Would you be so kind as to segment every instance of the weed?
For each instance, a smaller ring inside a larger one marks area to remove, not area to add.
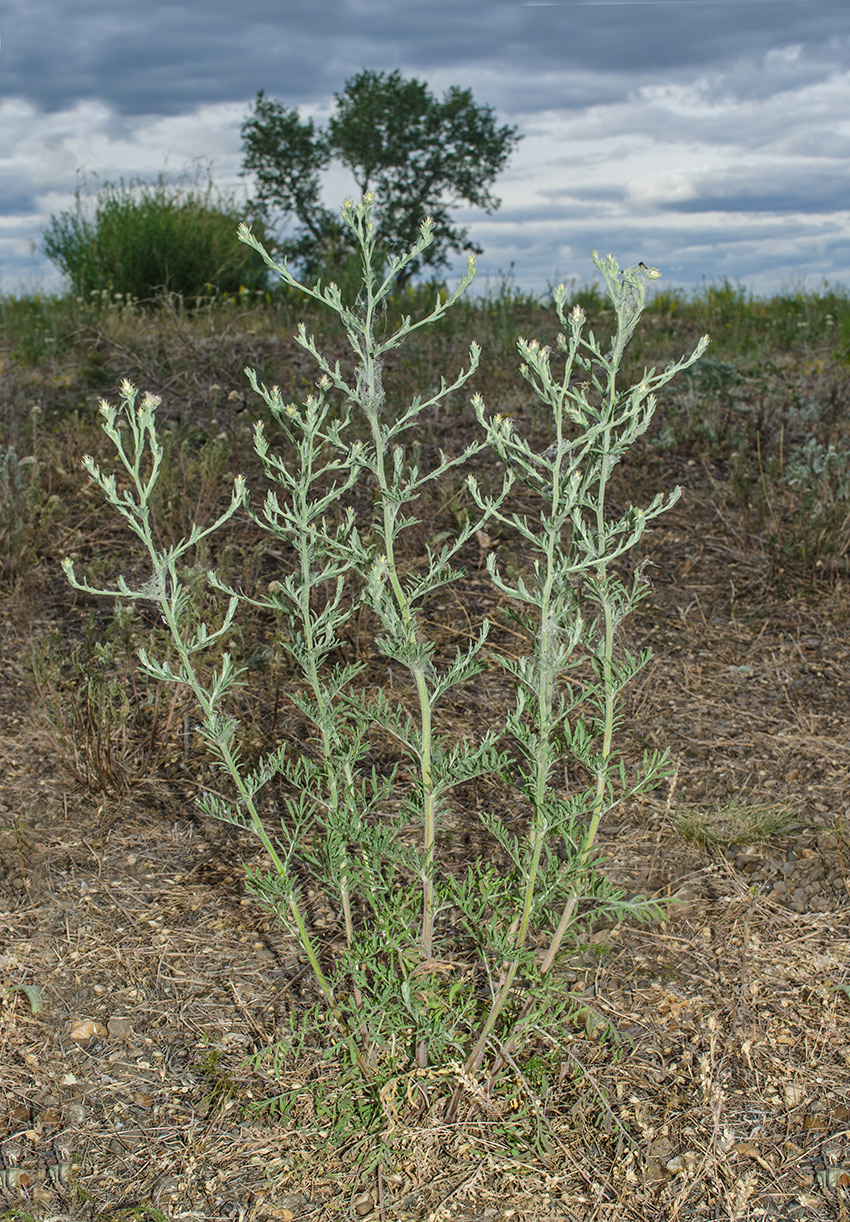
[[[785,485],[791,504],[786,512],[791,521],[791,530],[785,532],[787,541],[798,548],[806,567],[817,567],[832,557],[846,557],[850,548],[850,446],[823,442],[811,436],[805,444],[792,451],[784,472]]]
[[[0,447],[0,573],[9,578],[22,570],[32,558],[32,552],[34,544],[33,513],[39,500],[40,486],[38,462],[36,456],[20,457],[13,448]]]
[[[745,443],[751,430],[751,413],[746,404],[739,403],[736,391],[748,381],[734,362],[706,358],[687,373],[683,389],[666,415],[655,444],[664,451],[692,452],[714,456],[738,451]]]
[[[81,641],[67,649],[57,632],[43,639],[31,651],[30,662],[39,692],[42,711],[55,743],[74,772],[91,790],[117,794],[155,773],[167,757],[183,751],[184,716],[182,706],[185,696],[177,686],[170,690],[153,681],[140,669],[134,650],[140,623],[129,607],[117,607],[113,615],[90,614]]]
[[[299,405],[246,371],[280,437],[277,449],[264,423],[255,427],[255,447],[270,485],[260,505],[250,504],[244,479],[237,476],[229,502],[208,525],[194,523],[176,543],[163,544],[155,493],[166,462],[155,419],[159,401],[124,382],[119,408],[102,402],[102,427],[117,451],[121,482],[88,457],[86,471],[144,547],[150,574],[146,581],[101,589],[64,570],[76,589],[129,604],[152,603],[170,638],[137,651],[147,677],[191,694],[200,715],[200,736],[222,774],[226,793],[207,789],[200,809],[257,837],[268,864],[248,870],[248,888],[290,928],[311,967],[318,996],[309,1023],[323,1031],[330,1056],[348,1059],[371,1117],[393,1124],[402,1107],[408,1116],[439,1115],[449,1121],[485,1108],[524,1071],[523,1059],[555,1055],[557,1032],[584,1014],[552,970],[561,952],[596,918],[654,917],[657,905],[612,890],[598,866],[595,844],[599,827],[612,811],[665,773],[664,755],[648,754],[638,775],[629,777],[615,743],[623,689],[649,660],[619,645],[620,625],[646,591],[642,573],[625,585],[612,569],[679,493],[612,515],[607,501],[615,467],[653,419],[657,390],[699,358],[707,345],[622,389],[617,376],[644,307],[650,269],[620,270],[613,258],[595,259],[611,300],[614,331],[607,342],[597,339],[580,305],[567,314],[565,288],[555,290],[558,359],[537,340],[519,340],[523,375],[549,414],[549,443],[538,451],[501,415],[489,417],[480,395],[472,400],[482,435],[456,454],[440,452],[429,467],[416,454],[422,413],[442,409],[479,367],[480,348],[473,342],[465,369],[405,404],[391,401],[383,379],[384,359],[414,333],[443,319],[473,279],[474,263],[452,294],[440,294],[424,317],[387,323],[391,287],[434,238],[428,220],[411,250],[378,271],[370,196],[342,211],[362,258],[362,288],[350,307],[336,284],[303,286],[243,227],[241,236],[285,282],[338,316],[352,353],[352,369],[326,357],[303,324],[295,338],[317,367],[316,389]],[[248,767],[232,704],[246,673],[223,648],[241,607],[267,612],[278,626],[278,642],[301,676],[287,696],[312,731],[302,752],[279,742]],[[462,580],[461,553],[492,520],[517,539],[524,563],[510,576],[490,557],[488,571],[526,642],[526,654],[509,658],[489,647],[490,624],[478,623],[452,655],[428,634],[427,602]],[[248,594],[211,572],[209,582],[227,600],[211,627],[194,613],[190,579],[199,548],[243,509],[292,564],[261,594]],[[484,775],[515,788],[527,813],[517,833],[489,811],[481,818],[505,865],[479,858],[459,871],[440,861],[437,833],[456,792]],[[502,464],[493,488],[469,477],[470,508],[451,535],[426,545],[418,568],[401,565],[401,541],[417,530],[425,494],[487,454]],[[442,716],[447,697],[495,664],[514,691],[514,708],[476,741],[456,739]],[[345,642],[355,614],[373,625],[375,646],[395,671],[401,697],[365,685],[364,662],[351,659]],[[285,812],[273,834],[261,817],[260,794],[276,778],[285,795]],[[369,762],[375,734],[395,742],[397,763],[380,772]],[[331,949],[312,921],[317,906],[340,914]],[[567,758],[585,780],[565,795],[555,787]],[[517,512],[511,498],[518,489],[537,503],[532,512]]]

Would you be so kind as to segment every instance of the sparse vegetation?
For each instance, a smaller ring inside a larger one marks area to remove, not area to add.
[[[317,386],[316,356],[291,337],[301,315],[335,378],[357,387],[344,319],[319,300],[296,313],[291,292],[224,295],[187,308],[175,297],[152,313],[131,300],[5,299],[0,305],[6,395],[0,413],[8,512],[0,570],[4,672],[0,719],[7,768],[0,803],[0,1025],[6,1062],[0,1092],[0,1205],[9,1217],[223,1216],[253,1191],[281,1218],[343,1213],[421,1219],[442,1208],[458,1217],[552,1214],[578,1220],[735,1219],[798,1205],[802,1216],[841,1216],[847,1111],[846,749],[850,717],[845,515],[850,303],[838,289],[760,301],[725,285],[651,298],[622,363],[630,386],[713,332],[711,355],[664,389],[658,413],[611,475],[612,519],[681,483],[684,495],[610,572],[629,591],[642,573],[652,582],[613,638],[619,658],[652,646],[655,660],[622,689],[622,717],[614,725],[625,772],[609,777],[622,800],[599,821],[592,872],[551,994],[533,987],[536,1016],[515,1047],[497,1017],[504,1063],[473,1074],[434,1037],[451,1025],[467,1059],[501,982],[472,968],[480,947],[501,964],[515,941],[486,914],[473,923],[450,889],[467,878],[492,885],[512,871],[508,846],[528,840],[534,821],[533,758],[505,739],[506,769],[455,785],[434,827],[437,971],[415,975],[427,873],[399,787],[424,795],[418,763],[383,714],[356,751],[329,756],[377,806],[356,840],[301,839],[312,859],[296,871],[305,927],[349,1025],[383,964],[388,1030],[410,991],[410,1037],[386,1042],[378,1102],[347,1047],[319,1038],[311,1015],[328,1012],[302,947],[258,901],[267,867],[247,829],[197,814],[195,798],[231,800],[187,686],[142,673],[137,648],[177,665],[161,607],[148,596],[116,619],[89,593],[66,589],[58,564],[68,553],[98,588],[118,574],[137,592],[154,576],[149,552],[129,539],[81,475],[84,453],[106,472],[115,452],[100,428],[98,398],[116,399],[123,377],[161,398],[155,424],[164,455],[150,504],[158,550],[226,512],[235,476],[258,489],[275,457],[294,473],[304,436],[277,430],[287,404],[326,403],[325,442],[347,417],[339,398]],[[461,473],[421,489],[394,549],[403,589],[457,538],[463,575],[422,600],[419,623],[439,676],[490,621],[479,670],[435,702],[441,749],[481,739],[514,709],[515,686],[497,659],[522,667],[535,633],[509,616],[513,598],[494,587],[487,564],[513,589],[532,572],[533,548],[515,537],[513,520],[545,526],[533,489],[517,481],[487,522]],[[429,396],[405,445],[421,474],[483,439],[472,394],[537,456],[549,449],[551,409],[516,377],[516,336],[537,336],[531,370],[580,303],[601,350],[618,323],[602,288],[567,290],[563,314],[508,285],[483,300],[468,297],[384,356],[387,421],[418,394]],[[196,656],[199,681],[214,688],[226,648],[245,683],[230,690],[247,776],[284,745],[323,810],[331,777],[282,584],[299,563],[298,538],[261,528],[262,497],[228,529],[206,538],[184,577],[186,632],[215,621],[207,570],[241,599],[237,631]],[[348,861],[354,928],[371,909],[363,872],[368,836],[382,829],[405,838],[396,878],[411,920],[390,931],[399,966],[374,952],[369,980],[356,976],[369,946],[346,942],[341,888],[317,886],[317,868]],[[381,652],[376,607],[353,602],[332,643],[331,663],[358,668],[351,694],[385,692],[396,717],[421,714],[409,660]],[[552,806],[595,789],[598,755],[559,741],[549,783]],[[576,720],[594,734],[594,655],[556,675]],[[298,800],[298,776],[279,772],[258,795],[258,819],[272,836]],[[381,314],[379,340],[435,307],[435,292],[408,285]],[[546,880],[557,881],[582,845],[558,823],[546,824]],[[468,456],[483,505],[499,501],[504,469],[489,448]],[[666,914],[650,926],[619,920],[604,883],[628,897],[645,896]],[[670,745],[677,775],[629,793],[644,758]],[[464,365],[473,338],[484,353],[470,381],[441,398],[440,371]],[[518,958],[516,980],[535,981],[549,944],[535,935]],[[369,523],[382,508],[363,474],[346,503]],[[504,1015],[521,1019],[527,993],[507,988]],[[301,624],[333,604],[318,584]],[[453,1125],[436,1120],[459,1083],[463,1086]],[[349,441],[370,445],[370,432],[351,417]],[[589,627],[598,614],[570,581]],[[427,1065],[418,1058],[414,1030],[426,1030]],[[255,396],[242,371],[247,363],[267,396]],[[559,909],[528,927],[557,929]],[[255,416],[271,449],[256,451]],[[126,448],[133,424],[113,423]]]
[[[684,837],[706,848],[748,846],[767,841],[785,832],[798,821],[797,811],[782,804],[765,805],[729,801],[715,804],[713,808],[683,807],[676,812],[674,823]]]

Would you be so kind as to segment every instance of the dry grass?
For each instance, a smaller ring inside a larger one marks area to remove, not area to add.
[[[97,442],[90,420],[94,394],[128,375],[165,398],[176,435],[191,438],[173,478],[198,492],[198,449],[210,438],[213,384],[241,392],[240,366],[259,357],[294,394],[310,373],[282,334],[236,316],[224,325],[151,322],[148,331],[98,323],[49,362],[11,370],[9,416],[25,453],[30,396],[42,399],[41,491],[32,564],[6,577],[0,624],[0,754],[0,1219],[237,1219],[329,1222],[344,1218],[636,1222],[846,1218],[850,1165],[850,983],[846,839],[850,680],[847,588],[838,569],[820,582],[798,580],[736,510],[723,462],[647,450],[626,471],[622,498],[679,481],[686,497],[647,541],[653,590],[626,630],[634,645],[652,645],[656,660],[630,695],[624,741],[626,758],[669,745],[677,764],[675,786],[635,803],[602,835],[608,873],[623,889],[673,901],[660,926],[596,928],[560,970],[582,1016],[557,1047],[557,1072],[514,1071],[494,1100],[469,1081],[463,1123],[413,1123],[406,1098],[429,1083],[409,1076],[387,1093],[383,1136],[363,1134],[342,1070],[309,1038],[297,1061],[253,1059],[284,1036],[314,998],[298,949],[244,891],[242,864],[254,851],[233,829],[200,820],[192,803],[205,762],[186,752],[184,710],[174,710],[154,767],[129,751],[124,781],[112,794],[84,786],[46,728],[28,662],[33,641],[56,629],[68,644],[80,639],[89,608],[76,602],[56,568],[65,552],[102,553],[105,573],[128,563],[125,539],[84,489],[78,459]],[[447,649],[498,605],[481,569],[491,545],[510,563],[510,541],[491,540],[467,556],[469,579],[431,610],[435,632]],[[286,678],[273,657],[256,668],[251,734],[297,736],[301,729],[285,700]],[[442,852],[456,864],[483,850],[474,808],[506,800],[494,789],[469,787],[444,827]],[[474,733],[504,707],[505,692],[490,673],[450,710],[459,734]],[[282,559],[254,553],[247,533],[221,558],[247,581],[267,579]],[[451,357],[455,341],[447,334],[395,372],[402,390]],[[219,399],[216,426],[245,457],[249,432],[241,401]],[[392,683],[363,623],[351,646],[377,682]],[[423,447],[456,444],[459,417],[433,419]],[[449,529],[459,509],[456,489],[429,508],[429,521]],[[501,366],[485,375],[484,395],[500,407],[512,376]],[[316,927],[332,948],[333,914],[315,912]],[[525,428],[529,408],[513,390],[510,408]],[[251,649],[267,643],[260,623],[248,625]],[[288,1114],[257,1106],[287,1095]],[[89,413],[68,425],[69,400]],[[495,638],[510,648],[507,624]]]
[[[715,803],[712,808],[690,807],[676,811],[673,820],[675,827],[686,838],[708,848],[756,845],[782,834],[797,822],[797,812],[781,804],[743,804],[737,801]]]

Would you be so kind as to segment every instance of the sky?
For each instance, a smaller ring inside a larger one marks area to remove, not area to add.
[[[494,213],[459,207],[452,215],[480,246],[478,289],[487,293],[508,276],[518,288],[542,294],[560,281],[593,282],[592,250],[615,254],[623,267],[641,261],[661,269],[664,284],[689,290],[726,279],[759,295],[850,283],[850,2],[846,0],[492,0],[194,0],[5,0],[0,24],[0,293],[60,292],[61,277],[39,248],[50,217],[74,206],[74,190],[94,191],[105,182],[210,173],[215,186],[245,195],[240,128],[259,89],[323,125],[346,81],[365,68],[419,78],[440,96],[453,85],[471,89],[476,102],[493,107],[499,123],[515,125],[524,137],[493,188],[502,205]],[[326,202],[335,209],[354,188],[345,171],[332,166],[322,183]]]

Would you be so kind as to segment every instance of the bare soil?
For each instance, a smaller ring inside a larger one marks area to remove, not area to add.
[[[323,1222],[343,1218],[648,1222],[655,1219],[845,1219],[850,1185],[850,981],[846,819],[850,808],[850,589],[839,567],[799,581],[791,565],[785,574],[723,499],[723,473],[695,458],[647,459],[629,474],[624,496],[681,482],[686,494],[646,540],[652,590],[628,626],[630,643],[653,650],[654,660],[629,694],[621,742],[627,759],[653,747],[670,747],[675,772],[669,785],[632,805],[602,834],[608,874],[628,892],[675,899],[665,922],[600,928],[564,967],[564,980],[596,1018],[563,1042],[560,1076],[539,1103],[539,1148],[512,1146],[498,1101],[458,1127],[397,1123],[392,1160],[379,1177],[340,1150],[307,1141],[311,1081],[329,1071],[320,1054],[277,1076],[248,1058],[281,1037],[289,1014],[310,996],[297,946],[245,891],[243,864],[256,850],[238,831],[197,815],[193,770],[159,769],[115,793],[82,784],[44,719],[29,661],[33,640],[51,628],[78,632],[81,612],[55,568],[91,498],[76,502],[31,574],[7,585],[0,616],[0,1218],[271,1220]],[[441,632],[468,632],[469,607],[493,613],[480,556],[472,555],[466,592],[438,609]],[[453,716],[480,727],[499,715],[503,694],[484,679]],[[251,1112],[250,1106],[301,1081],[302,1107],[287,1119]],[[474,799],[456,814],[450,853],[476,851]],[[760,810],[786,812],[786,826],[765,832],[757,817]]]

